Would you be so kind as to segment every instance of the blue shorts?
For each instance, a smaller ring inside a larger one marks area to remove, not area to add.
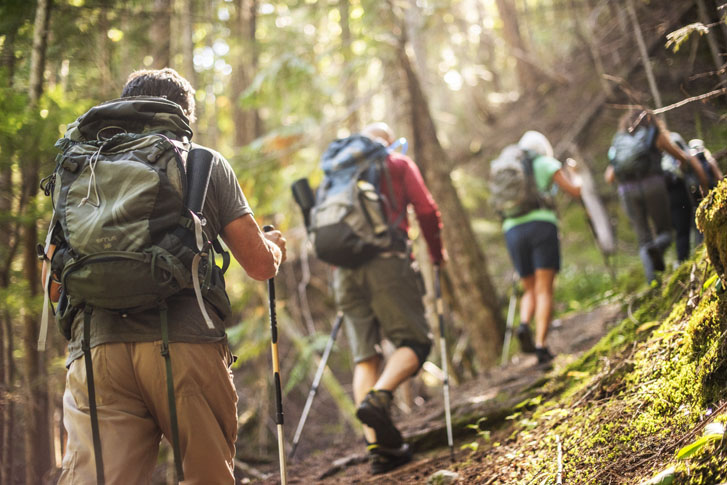
[[[511,259],[517,271],[521,278],[533,275],[536,269],[554,269],[557,273],[560,269],[560,250],[557,226],[550,222],[540,221],[532,221],[515,226],[505,233],[506,244]]]

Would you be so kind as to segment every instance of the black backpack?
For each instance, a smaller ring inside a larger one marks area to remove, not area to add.
[[[653,173],[661,173],[661,157],[655,158],[658,153],[652,148],[657,127],[651,126],[642,126],[635,129],[632,133],[624,132],[617,132],[614,136],[608,153],[608,157],[618,180],[623,181],[637,180]]]
[[[694,154],[701,166],[704,172],[708,182],[709,189],[716,187],[717,181],[711,165],[708,160],[705,151],[701,150]],[[685,178],[690,192],[697,201],[701,200],[702,196],[700,192],[700,182],[694,171],[691,168],[686,171]]]
[[[392,192],[392,186],[386,162],[388,155],[386,147],[361,135],[354,135],[347,138],[339,139],[332,142],[322,156],[320,164],[324,172],[324,178],[317,192],[316,201],[310,212],[310,224],[308,228],[316,255],[323,261],[346,268],[355,268],[368,261],[383,251],[392,249],[405,239],[396,228],[406,213],[403,209],[396,223],[389,224],[389,214],[397,212]],[[387,177],[388,197],[380,192],[381,177]]]

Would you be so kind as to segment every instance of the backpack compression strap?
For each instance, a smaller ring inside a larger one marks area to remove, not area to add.
[[[165,360],[168,399],[170,416],[171,438],[177,478],[178,483],[184,481],[184,476],[179,438],[178,421],[177,416],[172,369],[169,347],[169,342],[167,312],[168,308],[165,301],[161,301],[159,305],[160,313],[162,339],[161,354]]]
[[[205,243],[201,220],[194,211],[188,211],[194,222],[195,243],[197,251],[193,258],[191,271],[194,291],[197,302],[203,317],[209,329],[215,329],[214,325],[206,309],[203,298],[201,288],[199,277],[199,265],[203,255],[208,256],[209,246]]]
[[[48,263],[46,279],[43,283],[44,297],[41,319],[41,325],[38,338],[37,347],[39,351],[45,351],[48,329],[49,315],[52,308],[50,298],[51,275],[52,273],[50,265]],[[50,263],[47,256],[53,233],[56,221],[55,210],[52,215],[43,249],[41,249],[39,245],[38,250],[43,252],[38,256],[49,263]]]
[[[93,308],[87,305],[84,310],[83,335],[81,346],[84,354],[87,382],[89,406],[96,470],[97,482],[98,485],[104,485],[105,481],[104,476],[104,469],[101,444],[97,410],[95,395],[95,386],[94,381],[90,342],[90,335],[91,317]]]

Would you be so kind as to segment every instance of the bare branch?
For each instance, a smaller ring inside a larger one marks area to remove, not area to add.
[[[721,95],[727,94],[727,88],[722,88],[697,96],[691,97],[678,102],[671,105],[660,108],[653,111],[654,114],[659,114],[678,108],[695,101],[700,101],[704,100]]]

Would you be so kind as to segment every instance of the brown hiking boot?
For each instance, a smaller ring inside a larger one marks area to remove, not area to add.
[[[403,443],[402,435],[394,425],[390,417],[389,412],[392,399],[392,392],[385,390],[372,390],[371,389],[359,406],[356,412],[357,418],[364,424],[370,427],[375,431],[378,443],[382,448],[391,449],[397,449],[401,447]]]
[[[385,473],[411,461],[412,457],[412,451],[407,443],[403,443],[399,448],[393,449],[383,448],[376,444],[372,444],[368,446],[369,457],[371,465],[371,472],[373,475]]]

